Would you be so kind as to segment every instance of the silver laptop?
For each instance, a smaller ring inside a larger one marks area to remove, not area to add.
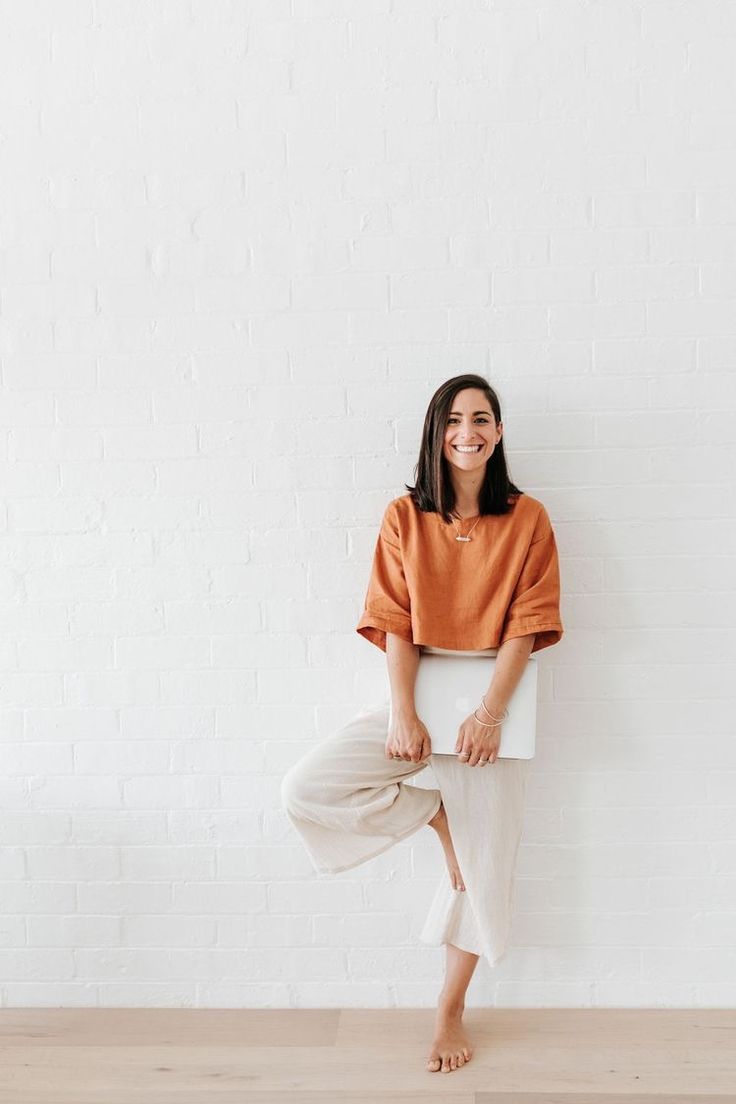
[[[460,725],[475,709],[483,720],[491,722],[480,706],[481,697],[489,690],[496,657],[472,655],[464,656],[421,653],[415,686],[415,705],[418,716],[430,734],[433,754],[459,754],[454,750]],[[509,715],[502,723],[498,758],[533,759],[535,749],[538,663],[531,655],[507,707]]]

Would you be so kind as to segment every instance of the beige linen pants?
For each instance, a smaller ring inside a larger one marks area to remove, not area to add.
[[[291,767],[281,782],[282,803],[294,828],[300,833],[316,872],[334,874],[362,864],[428,824],[443,801],[466,891],[453,889],[443,855],[437,857],[442,872],[419,940],[434,945],[448,943],[497,963],[506,951],[512,913],[515,863],[520,840],[529,760],[500,759],[483,767],[471,767],[451,755],[434,755],[419,764],[385,757],[389,720],[389,700],[361,712],[334,734],[315,745]],[[406,784],[407,780],[425,769],[430,762],[441,788],[429,789]]]

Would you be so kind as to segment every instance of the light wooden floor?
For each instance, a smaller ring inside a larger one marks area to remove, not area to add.
[[[282,1104],[396,1104],[437,1099],[450,1104],[736,1104],[736,1010],[523,1010],[469,1009],[464,1018],[476,1050],[470,1064],[450,1073],[429,1073],[423,1068],[435,1018],[432,1010],[206,1010],[179,1009],[0,1009],[0,1104]]]

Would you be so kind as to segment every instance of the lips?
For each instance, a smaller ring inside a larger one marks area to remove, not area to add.
[[[455,451],[461,454],[469,454],[478,453],[485,446],[482,444],[470,447],[466,446],[461,447],[454,445],[452,447]]]

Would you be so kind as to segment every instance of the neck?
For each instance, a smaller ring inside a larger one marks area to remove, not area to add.
[[[479,492],[482,485],[482,479],[472,475],[465,479],[454,474],[453,481],[453,488],[455,492],[455,512],[461,516],[474,516],[479,513]]]
[[[477,500],[474,502],[470,502],[457,499],[454,508],[454,512],[461,517],[473,517],[479,513],[479,504]]]

